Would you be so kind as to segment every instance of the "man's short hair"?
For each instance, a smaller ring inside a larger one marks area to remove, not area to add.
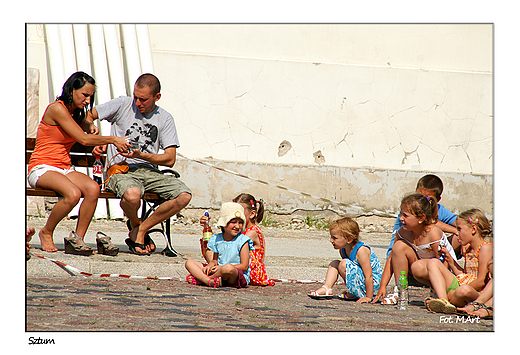
[[[152,93],[154,96],[159,93],[160,93],[161,89],[161,86],[159,80],[155,75],[148,73],[144,74],[142,74],[137,80],[135,84],[139,87],[141,88],[145,87],[149,87],[151,89]]]

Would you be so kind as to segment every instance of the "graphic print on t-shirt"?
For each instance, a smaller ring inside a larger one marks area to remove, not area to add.
[[[125,136],[129,137],[129,141],[133,148],[145,152],[148,146],[153,146],[157,140],[158,136],[158,128],[154,125],[147,123],[144,124],[144,129],[136,122],[134,122],[131,127],[126,130]]]

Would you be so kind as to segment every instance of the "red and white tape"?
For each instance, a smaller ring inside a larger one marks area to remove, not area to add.
[[[113,278],[138,279],[161,280],[166,280],[181,281],[178,277],[167,277],[128,275],[123,274],[91,273],[84,272],[77,268],[71,265],[69,265],[58,260],[31,252],[28,252],[32,255],[44,259],[48,260],[52,262],[61,268],[68,273],[73,276],[81,275],[85,277]],[[320,283],[324,283],[324,280],[307,280],[287,279],[280,278],[276,279],[271,279],[276,283],[294,283],[305,284]],[[344,281],[337,281],[336,284],[339,285],[344,284]]]
[[[200,164],[222,171],[241,177],[247,179],[266,185],[287,191],[303,196],[308,197],[328,203],[346,207],[350,207],[350,206],[341,202],[335,201],[318,196],[308,193],[296,190],[279,185],[275,184],[242,174],[225,168],[220,167],[204,161],[194,159],[183,155],[177,152],[177,156],[194,162]]]
[[[180,281],[180,279],[176,277],[159,277],[131,275],[119,274],[115,274],[97,273],[95,274],[84,272],[73,266],[64,263],[58,260],[37,254],[30,252],[31,255],[44,259],[51,261],[57,265],[68,273],[73,276],[80,275],[87,277],[113,278],[138,279],[161,280],[167,280]]]
[[[326,281],[324,280],[306,280],[286,279],[270,279],[274,281],[274,282],[285,283],[297,283],[304,284],[319,283],[323,283]],[[337,281],[335,284],[340,285],[345,283],[342,281]]]

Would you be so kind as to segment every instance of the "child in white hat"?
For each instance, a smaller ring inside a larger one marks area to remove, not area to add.
[[[250,251],[254,249],[252,240],[242,233],[246,222],[244,209],[239,203],[229,202],[222,205],[220,212],[220,216],[217,225],[221,227],[222,233],[214,234],[210,239],[207,246],[214,253],[213,258],[208,265],[193,259],[186,260],[185,267],[190,273],[187,277],[188,282],[194,284],[204,284],[212,287],[229,286],[233,286],[237,288],[242,288],[248,286],[250,279],[250,269],[249,265]]]

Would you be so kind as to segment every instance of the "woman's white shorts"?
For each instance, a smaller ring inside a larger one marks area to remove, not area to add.
[[[30,172],[27,177],[29,185],[34,188],[35,187],[37,182],[41,176],[45,173],[49,171],[53,171],[66,175],[71,172],[75,171],[74,166],[68,169],[62,169],[52,166],[44,164],[42,164],[34,167]]]

